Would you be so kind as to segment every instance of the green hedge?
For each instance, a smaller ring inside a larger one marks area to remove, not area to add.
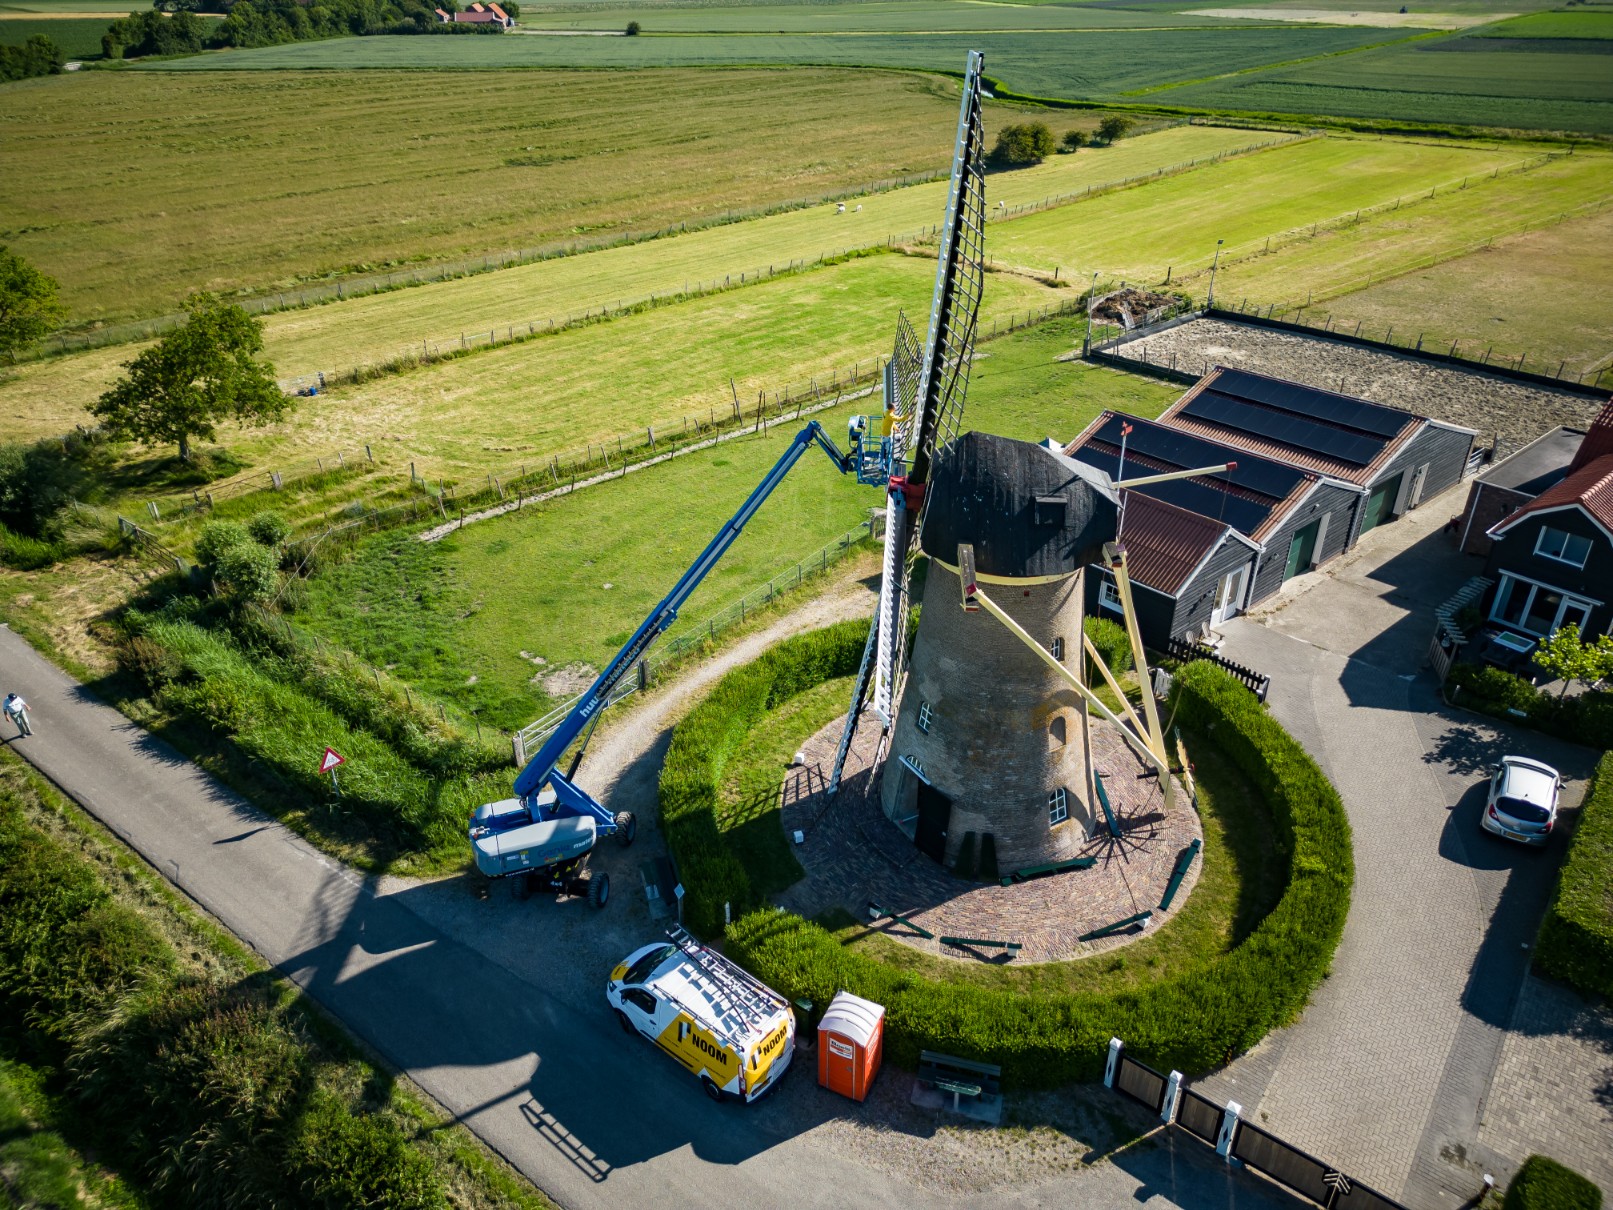
[[[1455,664],[1447,677],[1447,697],[1456,704],[1514,722],[1521,721],[1532,728],[1571,741],[1605,749],[1613,748],[1613,692],[1597,691],[1570,696],[1541,692],[1521,678],[1490,665]]]
[[[787,995],[825,1003],[841,988],[886,1005],[886,1051],[897,1064],[915,1066],[922,1048],[1002,1065],[1005,1079],[1020,1087],[1053,1086],[1100,1076],[1110,1037],[1121,1037],[1134,1055],[1156,1066],[1195,1075],[1218,1067],[1297,1015],[1328,968],[1347,915],[1353,874],[1349,825],[1341,801],[1316,764],[1243,687],[1215,666],[1200,662],[1188,666],[1176,676],[1177,707],[1183,725],[1209,733],[1270,803],[1279,851],[1289,860],[1289,882],[1274,909],[1237,948],[1175,979],[1123,993],[1035,996],[927,980],[854,952],[821,928],[787,912],[757,911],[737,921],[728,933],[728,952]]]
[[[1129,636],[1124,627],[1108,618],[1090,615],[1084,622],[1085,634],[1091,641],[1112,673],[1118,678],[1133,667],[1134,659]],[[1096,679],[1100,674],[1093,668],[1092,675]]]
[[[727,674],[704,700],[675,728],[659,779],[660,825],[687,893],[684,902],[686,924],[696,932],[708,936],[722,932],[725,903],[736,918],[760,902],[746,873],[717,826],[718,791],[728,757],[768,710],[809,687],[856,671],[867,639],[868,622],[850,621],[788,639],[752,662]]]
[[[1613,998],[1613,753],[1604,755],[1594,774],[1536,945],[1536,959],[1543,969],[1585,991]]]
[[[1601,1210],[1603,1198],[1598,1186],[1555,1160],[1539,1155],[1532,1155],[1525,1162],[1507,1189],[1502,1210]]]

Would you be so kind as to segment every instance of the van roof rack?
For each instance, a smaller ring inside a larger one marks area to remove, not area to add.
[[[674,924],[665,931],[693,968],[693,979],[719,1016],[731,1027],[740,1025],[759,1030],[782,1007],[788,1007],[782,997],[722,955],[706,946],[679,925]]]

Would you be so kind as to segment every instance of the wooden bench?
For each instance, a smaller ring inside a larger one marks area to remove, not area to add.
[[[918,1073],[920,1081],[953,1096],[953,1109],[959,1109],[960,1098],[978,1099],[984,1096],[1000,1096],[1000,1066],[979,1063],[925,1050],[921,1052],[921,1061]]]

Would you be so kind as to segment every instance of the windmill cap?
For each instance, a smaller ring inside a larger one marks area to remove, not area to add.
[[[940,453],[930,477],[921,546],[925,553],[949,566],[955,562],[960,543],[974,546],[976,574],[1007,578],[1034,578],[1070,574],[1099,558],[1103,544],[1116,538],[1119,501],[1107,478],[1100,472],[1039,444],[970,431]]]

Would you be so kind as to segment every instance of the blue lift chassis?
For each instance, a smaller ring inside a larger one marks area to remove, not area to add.
[[[728,550],[758,510],[812,445],[819,445],[841,474],[859,470],[858,451],[843,455],[819,423],[813,421],[801,430],[755,489],[630,638],[516,778],[513,798],[480,806],[470,815],[468,831],[477,870],[489,878],[515,877],[516,895],[522,898],[533,891],[587,896],[596,907],[603,907],[610,892],[605,874],[586,875],[586,859],[599,837],[613,835],[624,848],[633,842],[637,824],[631,812],[611,813],[573,781],[582,755],[580,749],[565,772],[558,767],[565,753],[596,722],[612,688],[629,673],[656,639],[674,623],[681,607]]]

